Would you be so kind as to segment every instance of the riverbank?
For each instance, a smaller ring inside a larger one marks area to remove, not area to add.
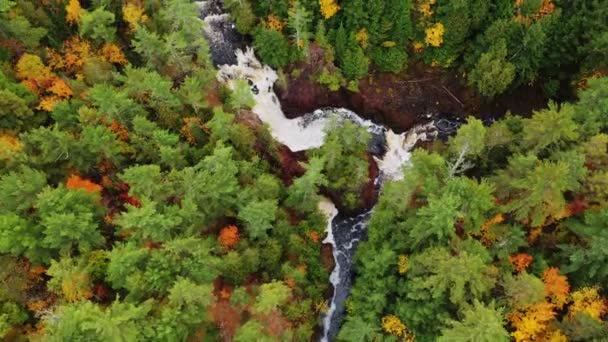
[[[311,44],[309,55],[307,59],[289,66],[284,72],[286,81],[274,87],[286,117],[295,118],[322,107],[343,107],[358,113],[361,117],[389,127],[398,133],[406,131],[416,125],[447,114],[462,118],[471,115],[483,119],[500,118],[510,111],[519,115],[528,116],[534,111],[545,107],[548,100],[539,87],[529,86],[520,87],[491,100],[482,98],[466,85],[466,80],[455,70],[429,66],[422,63],[414,63],[398,75],[389,73],[372,73],[360,81],[358,93],[342,88],[337,91],[331,91],[327,87],[316,82],[317,75],[325,68],[336,68],[326,63],[322,49],[315,44]]]

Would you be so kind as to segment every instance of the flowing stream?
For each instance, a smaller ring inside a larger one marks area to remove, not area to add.
[[[204,32],[210,43],[214,63],[219,66],[216,79],[229,85],[235,80],[247,80],[252,90],[256,103],[252,110],[263,123],[267,124],[274,138],[295,152],[316,148],[323,144],[327,125],[334,120],[339,121],[349,120],[367,129],[373,136],[368,150],[373,154],[381,173],[375,183],[380,188],[385,180],[395,180],[403,177],[403,169],[409,161],[410,151],[418,141],[434,138],[440,133],[433,122],[415,127],[407,132],[398,135],[390,129],[361,118],[355,113],[345,108],[323,108],[292,120],[285,117],[273,88],[278,76],[272,68],[259,62],[251,48],[247,47],[244,51],[237,48],[244,40],[237,34],[227,14],[223,13],[218,0],[211,0],[198,2],[201,12],[201,17],[207,24]],[[326,215],[328,223],[326,237],[322,242],[332,244],[335,264],[329,280],[334,290],[328,310],[323,316],[323,334],[320,340],[324,342],[334,340],[338,332],[345,309],[345,303],[351,288],[353,271],[352,262],[358,243],[366,238],[367,222],[371,214],[371,210],[353,217],[346,217],[340,214],[332,202],[325,198],[319,203],[319,209]]]
[[[418,126],[403,134],[396,134],[392,130],[363,119],[353,112],[343,108],[324,108],[294,119],[285,118],[273,89],[277,76],[276,72],[269,67],[260,63],[256,58],[252,49],[248,48],[246,51],[236,50],[237,64],[220,66],[217,79],[228,84],[236,79],[247,80],[254,91],[256,104],[252,110],[262,122],[268,125],[274,138],[294,151],[303,151],[321,146],[326,133],[325,129],[332,120],[342,121],[349,120],[367,129],[373,135],[369,150],[374,156],[380,170],[380,175],[376,182],[379,187],[384,180],[399,179],[403,177],[403,168],[409,160],[411,150],[418,141],[435,137],[438,133],[433,123]],[[352,279],[352,261],[358,242],[366,238],[367,223],[371,211],[352,217],[341,216],[333,204],[326,198],[319,203],[320,210],[325,213],[328,220],[327,236],[323,242],[332,244],[335,267],[329,279],[335,289],[327,312],[323,318],[323,334],[321,341],[329,341],[334,339],[338,331],[344,312],[344,306],[351,287]]]

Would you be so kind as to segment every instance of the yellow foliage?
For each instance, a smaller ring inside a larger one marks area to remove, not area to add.
[[[407,336],[408,331],[405,325],[397,316],[393,315],[388,315],[382,318],[382,327],[385,332],[392,335],[397,336]]]
[[[339,11],[340,7],[336,2],[335,4],[335,0],[319,0],[321,13],[325,19],[329,19],[333,16]]]
[[[570,289],[570,287],[566,276],[560,275],[559,269],[555,267],[548,267],[543,273],[542,278],[545,284],[545,292],[547,296],[551,298],[551,302],[555,304],[558,308],[562,308],[564,304],[568,301],[568,296]]]
[[[315,306],[315,311],[319,313],[325,313],[327,312],[329,307],[328,305],[328,301],[326,300],[318,302]]]
[[[74,24],[79,22],[81,15],[82,17],[83,10],[79,2],[79,0],[69,0],[68,4],[66,7],[66,21],[70,24]]]
[[[273,30],[280,32],[282,31],[285,25],[285,23],[278,17],[273,14],[272,14],[268,16],[267,20],[262,20],[262,24],[264,27],[268,29]]]
[[[422,0],[418,5],[418,10],[422,15],[424,17],[430,17],[434,12],[432,8],[432,7],[436,2],[436,0]]]
[[[366,48],[368,45],[369,36],[367,30],[364,28],[357,32],[357,33],[355,36],[356,39],[363,48]]]
[[[55,78],[53,82],[52,86],[47,89],[50,92],[62,98],[67,98],[73,95],[72,89],[69,86],[63,79],[59,78]]]
[[[136,30],[140,23],[144,23],[148,20],[148,16],[145,13],[145,11],[141,3],[138,1],[134,3],[130,2],[122,6],[122,12],[124,21],[128,23],[129,27],[132,31]]]
[[[42,80],[50,78],[52,74],[51,69],[44,65],[41,59],[36,55],[25,53],[19,60],[16,65],[16,74],[19,79],[23,79]]]
[[[568,342],[568,338],[559,330],[555,330],[551,332],[551,333],[548,337],[549,342]]]
[[[4,160],[6,161],[12,159],[13,156],[22,149],[23,145],[19,139],[13,136],[7,135],[0,135],[0,160]]]
[[[512,313],[507,317],[511,324],[516,330],[511,334],[516,341],[527,341],[534,340],[545,332],[548,327],[548,324],[555,318],[554,305],[546,302],[543,302],[529,306],[523,313],[521,312]]]
[[[387,47],[388,48],[396,46],[396,43],[393,41],[384,41],[382,44],[383,47]]]
[[[61,286],[63,295],[65,299],[69,302],[74,302],[92,297],[92,293],[90,289],[91,282],[89,276],[85,273],[77,273],[68,279],[64,280]]]
[[[431,26],[425,30],[425,40],[426,44],[435,47],[439,47],[443,42],[443,35],[445,30],[443,24],[439,22]]]
[[[113,43],[105,43],[101,49],[100,54],[107,62],[112,63],[123,65],[128,62],[126,57],[119,46]]]
[[[36,108],[36,109],[45,111],[50,112],[54,109],[54,107],[57,103],[61,101],[61,98],[55,95],[49,95],[51,96],[46,96],[41,99],[39,104]]]
[[[424,44],[420,42],[416,41],[413,43],[413,47],[414,51],[418,53],[419,52],[423,51],[424,47]]]
[[[398,270],[399,274],[405,274],[409,268],[408,257],[405,255],[399,255],[398,266]]]
[[[569,308],[568,315],[571,317],[578,313],[584,313],[597,320],[601,320],[601,315],[607,312],[607,309],[603,299],[599,295],[597,287],[587,287],[577,290],[571,294],[572,303]]]

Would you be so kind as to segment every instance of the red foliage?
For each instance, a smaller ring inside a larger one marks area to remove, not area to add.
[[[268,333],[272,336],[277,337],[281,337],[283,334],[291,329],[291,323],[282,315],[280,311],[274,310],[268,314],[262,315],[257,316],[265,327]]]
[[[588,204],[584,199],[578,198],[568,204],[568,208],[569,212],[573,215],[579,215],[583,213],[588,207]]]
[[[111,294],[111,290],[103,283],[95,283],[93,287],[93,292],[94,296],[98,301],[103,302],[107,302],[112,299]]]
[[[231,341],[237,329],[240,325],[241,319],[241,312],[235,308],[231,306],[227,300],[222,300],[215,303],[210,309],[210,314],[214,322],[219,326],[222,338],[225,341]]]

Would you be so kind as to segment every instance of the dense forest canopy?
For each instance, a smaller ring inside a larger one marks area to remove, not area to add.
[[[317,207],[322,194],[337,200],[343,209],[354,213],[363,208],[362,191],[370,181],[369,132],[353,124],[331,125],[323,146],[296,156],[277,142],[251,111],[256,102],[246,81],[236,81],[231,88],[218,82],[197,4],[188,0],[0,0],[0,338],[9,341],[307,341],[318,338],[320,315],[327,311],[331,263],[323,259],[322,246],[328,219]],[[333,91],[343,87],[356,94],[359,80],[384,73],[405,74],[413,63],[463,75],[467,86],[488,99],[525,85],[539,86],[552,101],[526,118],[512,112],[489,126],[471,116],[450,139],[435,141],[415,150],[401,180],[385,182],[369,223],[368,240],[360,244],[355,259],[355,278],[338,341],[598,341],[608,339],[608,76],[608,2],[604,0],[573,1],[559,0],[224,0],[239,32],[250,38],[260,60],[281,72],[306,61],[313,51],[321,51],[325,61],[311,79]]]

